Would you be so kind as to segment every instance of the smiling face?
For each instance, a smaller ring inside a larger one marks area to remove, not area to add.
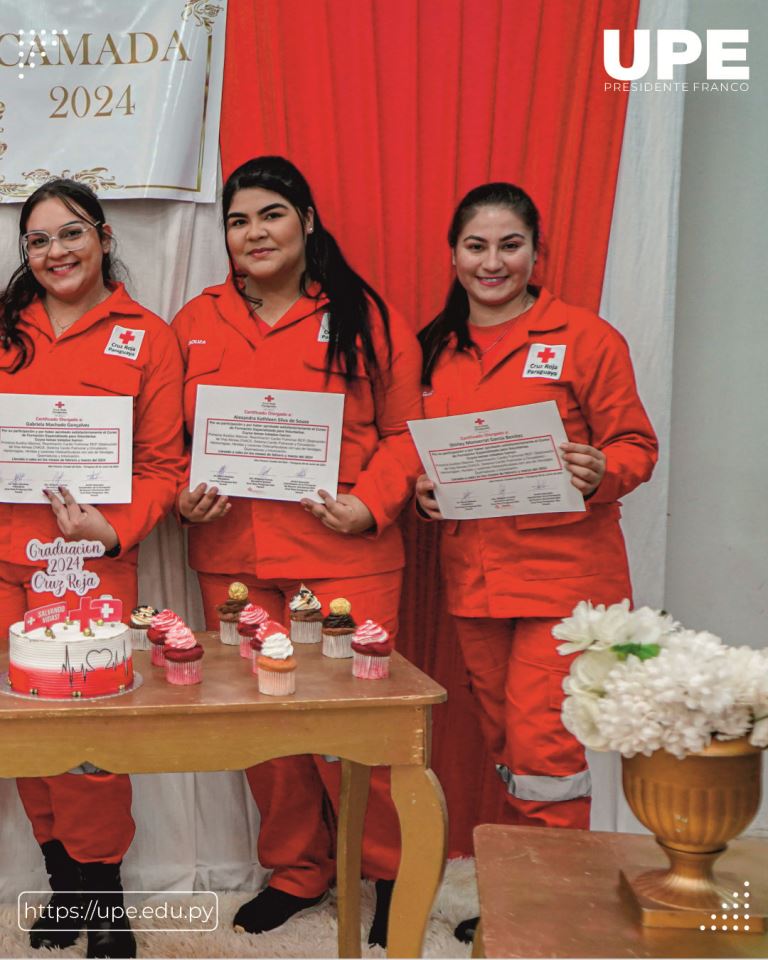
[[[474,215],[468,220],[459,234],[453,254],[457,277],[469,297],[471,318],[476,321],[494,314],[513,315],[516,306],[523,307],[527,300],[527,287],[536,259],[532,231],[516,213],[505,205],[480,206]]]
[[[88,229],[83,235],[83,244],[79,249],[71,251],[65,249],[58,240],[54,240],[43,257],[28,259],[30,270],[49,298],[71,305],[82,303],[89,307],[101,297],[105,288],[102,273],[102,261],[110,246],[110,232],[108,227],[102,227],[102,237],[97,229]],[[24,232],[43,231],[51,236],[57,236],[64,226],[75,224],[82,226],[92,225],[93,221],[85,212],[76,207],[71,209],[56,197],[50,197],[41,201],[30,211]]]
[[[305,244],[305,233],[312,230],[314,214],[310,207],[304,220],[299,213],[281,194],[258,187],[236,190],[226,216],[226,241],[235,271],[244,276],[246,293],[256,295],[268,289],[298,291],[301,277],[306,267]]]

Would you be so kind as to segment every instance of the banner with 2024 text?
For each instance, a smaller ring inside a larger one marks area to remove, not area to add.
[[[87,183],[104,199],[157,198],[215,202],[219,124],[225,40],[226,0],[93,0],[87,4],[79,0],[0,0],[0,202],[21,202],[44,181],[61,175]]]

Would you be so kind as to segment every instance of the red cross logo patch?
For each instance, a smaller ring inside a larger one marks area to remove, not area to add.
[[[566,344],[553,344],[533,343],[529,348],[528,354],[523,369],[522,378],[536,378],[561,379],[566,349]]]
[[[104,352],[105,354],[118,356],[133,360],[137,360],[145,333],[145,330],[124,328],[116,324],[112,329],[109,340]]]

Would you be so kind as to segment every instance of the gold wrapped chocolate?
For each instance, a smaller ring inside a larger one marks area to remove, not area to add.
[[[247,586],[240,582],[232,582],[228,589],[228,597],[233,600],[240,601],[248,600],[248,590]]]
[[[50,638],[54,638],[55,636],[53,629],[50,627],[46,627],[44,632],[45,636]]]
[[[351,604],[346,598],[336,598],[330,602],[329,609],[332,614],[343,615],[348,615],[351,611]]]

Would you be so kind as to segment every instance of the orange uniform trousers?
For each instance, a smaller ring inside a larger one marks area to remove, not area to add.
[[[573,656],[559,656],[551,631],[561,618],[525,618],[507,619],[454,617],[459,641],[478,705],[481,728],[499,773],[506,786],[505,823],[589,829],[590,781],[583,747],[563,726],[560,713],[563,697],[562,682],[569,670]]]
[[[61,842],[71,857],[80,862],[121,862],[136,832],[131,812],[131,786],[129,777],[124,774],[66,773],[50,777],[17,779],[17,788],[39,845],[54,839]],[[26,610],[63,599],[52,594],[31,592],[30,579],[37,568],[0,561],[0,629],[5,636],[10,625],[22,619]],[[87,569],[97,573],[101,580],[98,591],[122,600],[127,611],[135,606],[137,593],[136,568],[134,564],[113,559],[87,560]],[[63,597],[75,608],[81,599],[71,592]]]
[[[269,885],[298,897],[317,897],[328,889],[335,875],[332,832],[322,813],[326,790],[337,815],[340,783],[340,763],[327,761],[317,756],[299,755],[272,760],[249,768],[246,775],[261,816],[258,844],[258,858],[263,866],[274,870]],[[389,769],[373,768],[371,777],[362,848],[362,874],[372,879],[394,879],[399,865],[400,853],[399,822],[389,789]],[[368,618],[378,621],[394,637],[397,630],[397,614],[403,571],[397,570],[368,576],[304,581],[326,609],[333,598],[344,597],[352,604],[352,614],[359,623]],[[298,582],[285,579],[259,580],[244,574],[230,576],[198,572],[208,629],[218,629],[217,605],[225,600],[229,583],[235,578],[248,586],[249,602],[262,606],[273,619],[288,625],[288,600],[296,593]]]

